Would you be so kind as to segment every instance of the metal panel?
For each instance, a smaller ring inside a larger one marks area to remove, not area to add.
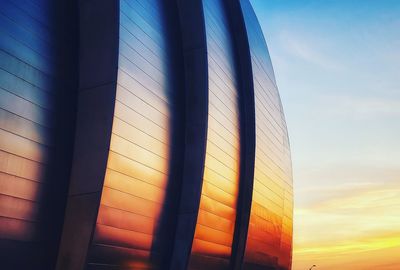
[[[206,28],[208,54],[209,92],[209,107],[208,134],[202,192],[200,206],[192,249],[192,253],[188,269],[225,269],[229,267],[236,216],[236,207],[239,182],[240,140],[238,86],[234,55],[233,42],[229,29],[227,14],[224,8],[223,1],[203,1]]]
[[[241,4],[250,50],[249,56],[237,51],[244,48],[248,54],[247,44],[237,45],[247,38],[232,32],[235,19],[228,7],[236,4],[221,0],[188,1],[128,0],[104,2],[80,0],[80,84],[77,131],[73,169],[58,264],[58,269],[144,269],[155,268],[186,269],[189,260],[189,269],[224,269],[241,265],[249,212],[250,218],[244,260],[245,269],[290,269],[292,237],[292,191],[290,155],[285,121],[271,63],[261,29],[249,2],[244,0]],[[0,250],[6,256],[5,269],[54,269],[69,175],[75,108],[77,30],[72,22],[78,23],[73,5],[58,1],[2,0],[0,6]],[[251,55],[251,66],[246,69],[253,75],[251,84],[242,64]],[[254,138],[256,142],[253,195],[248,194],[252,187]],[[246,91],[254,86],[255,108]]]
[[[253,198],[248,235],[244,259],[244,269],[291,269],[292,235],[292,209],[293,205],[292,180],[290,153],[286,125],[278,91],[276,85],[272,66],[262,31],[252,8],[248,0],[242,0],[241,4],[248,35],[252,61],[255,98],[256,122],[256,149]]]
[[[151,269],[157,267],[162,253],[155,245],[160,236],[160,221],[165,204],[170,171],[170,155],[172,127],[172,114],[176,102],[173,98],[173,76],[169,76],[173,57],[168,49],[169,35],[165,8],[160,0],[132,1],[120,0],[119,55],[118,73],[114,117],[106,172],[96,225],[88,259],[89,269],[113,269],[117,267],[128,267],[138,269]]]
[[[1,269],[54,269],[64,212],[70,165],[77,78],[75,74],[76,39],[74,22],[76,18],[75,7],[65,1],[41,1],[37,2],[25,0],[11,1],[0,1],[0,252],[2,256]]]

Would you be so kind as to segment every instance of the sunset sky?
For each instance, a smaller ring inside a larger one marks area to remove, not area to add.
[[[367,270],[371,269],[390,270],[400,270],[400,0],[360,1],[341,0],[333,1],[313,1],[251,0],[267,40],[287,120],[291,145],[294,175],[295,206],[293,270],[304,270],[316,263],[317,269],[334,270]]]

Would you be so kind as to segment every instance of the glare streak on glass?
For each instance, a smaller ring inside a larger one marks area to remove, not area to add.
[[[269,267],[275,269],[290,269],[291,265],[293,203],[291,161],[286,125],[281,104],[267,47],[260,26],[249,2],[246,0],[241,2],[246,27],[248,34],[253,72],[255,99],[256,123],[256,150],[253,198],[244,261],[244,269],[260,269],[260,267]]]
[[[189,265],[189,269],[228,269],[232,245],[236,214],[236,207],[238,191],[239,171],[239,144],[239,119],[237,77],[235,72],[233,47],[227,20],[227,15],[224,10],[223,1],[205,0],[203,3],[206,28],[209,74],[209,105],[208,128],[205,164],[202,191],[197,222]]]

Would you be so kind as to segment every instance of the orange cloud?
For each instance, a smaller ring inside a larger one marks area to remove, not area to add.
[[[352,187],[352,191],[348,186],[343,190],[338,189],[325,200],[320,200],[316,203],[301,207],[295,208],[294,243],[294,261],[293,270],[308,269],[311,265],[316,264],[318,269],[339,270],[347,269],[356,270],[376,269],[385,270],[400,270],[400,184],[388,186],[366,185]]]

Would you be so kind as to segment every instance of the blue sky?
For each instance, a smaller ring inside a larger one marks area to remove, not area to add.
[[[400,1],[379,0],[373,1],[339,1],[317,1],[251,0],[261,24],[268,44],[277,82],[285,111],[291,145],[294,175],[295,205],[295,267],[302,269],[301,261],[312,253],[303,252],[307,246],[324,246],[328,245],[344,246],[348,241],[371,237],[378,237],[378,232],[387,230],[400,236],[400,230],[393,231],[393,227],[400,227],[400,204],[394,197],[400,197]],[[330,225],[340,229],[335,235],[334,241],[325,236]],[[360,203],[356,209],[351,209],[339,202]],[[378,206],[371,210],[370,199]],[[350,256],[360,251],[355,246]],[[353,233],[359,228],[360,233]],[[400,269],[398,264],[393,269]],[[379,266],[383,269],[392,269]]]

